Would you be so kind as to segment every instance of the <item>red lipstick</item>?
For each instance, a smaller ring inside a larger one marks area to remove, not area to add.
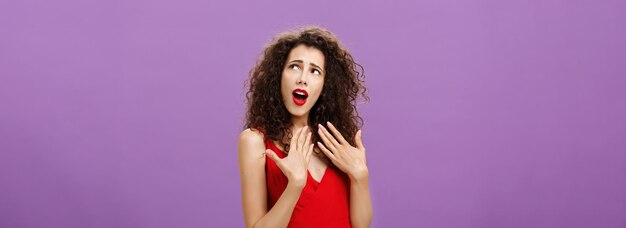
[[[308,94],[306,90],[300,89],[296,89],[292,91],[293,100],[296,105],[301,106],[305,104],[308,97]]]

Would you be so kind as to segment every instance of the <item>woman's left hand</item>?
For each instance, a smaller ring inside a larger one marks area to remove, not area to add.
[[[341,133],[328,121],[327,124],[332,134],[321,124],[318,125],[318,132],[324,144],[317,142],[318,147],[320,148],[333,163],[336,166],[345,173],[353,180],[359,180],[364,178],[368,178],[368,169],[366,165],[365,149],[362,143],[362,139],[361,130],[358,130],[355,136],[356,147],[353,146],[345,140]]]

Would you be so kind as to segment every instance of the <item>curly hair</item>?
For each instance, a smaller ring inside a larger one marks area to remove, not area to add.
[[[289,150],[289,140],[293,135],[290,129],[291,123],[291,115],[286,108],[283,102],[280,85],[282,72],[289,53],[295,47],[301,44],[318,49],[323,53],[325,61],[325,70],[324,84],[320,97],[311,109],[308,119],[308,124],[312,134],[312,143],[322,140],[317,133],[318,124],[324,124],[329,120],[341,132],[343,136],[351,145],[355,145],[355,133],[363,126],[363,119],[359,116],[356,106],[356,101],[359,96],[368,104],[369,100],[364,83],[364,68],[358,64],[332,33],[325,29],[317,26],[307,26],[296,30],[279,34],[265,48],[262,57],[250,71],[249,79],[245,82],[244,89],[249,86],[249,89],[246,94],[247,102],[246,122],[243,128],[259,129],[270,139],[278,141],[287,154]],[[326,161],[329,161],[316,145],[314,154]]]

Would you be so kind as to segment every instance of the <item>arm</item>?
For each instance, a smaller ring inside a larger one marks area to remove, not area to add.
[[[265,148],[263,137],[260,133],[247,129],[240,134],[238,144],[238,153],[242,190],[242,203],[245,227],[285,227],[287,226],[294,208],[299,198],[301,192],[306,182],[302,181],[290,181],[285,190],[271,210],[267,211],[267,191],[265,171],[265,158],[264,154]]]
[[[369,189],[368,180],[369,182],[367,171],[360,177],[350,177],[350,222],[353,227],[370,227],[372,219],[372,207],[370,194]]]

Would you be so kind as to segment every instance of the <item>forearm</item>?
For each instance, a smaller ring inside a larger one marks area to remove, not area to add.
[[[296,204],[298,200],[303,189],[304,185],[300,184],[295,184],[289,183],[285,190],[279,198],[276,203],[264,216],[255,223],[253,227],[257,228],[268,227],[287,227]]]
[[[370,194],[369,189],[369,179],[368,175],[357,178],[351,178],[350,191],[350,219],[352,227],[370,227],[372,219],[372,207]]]

